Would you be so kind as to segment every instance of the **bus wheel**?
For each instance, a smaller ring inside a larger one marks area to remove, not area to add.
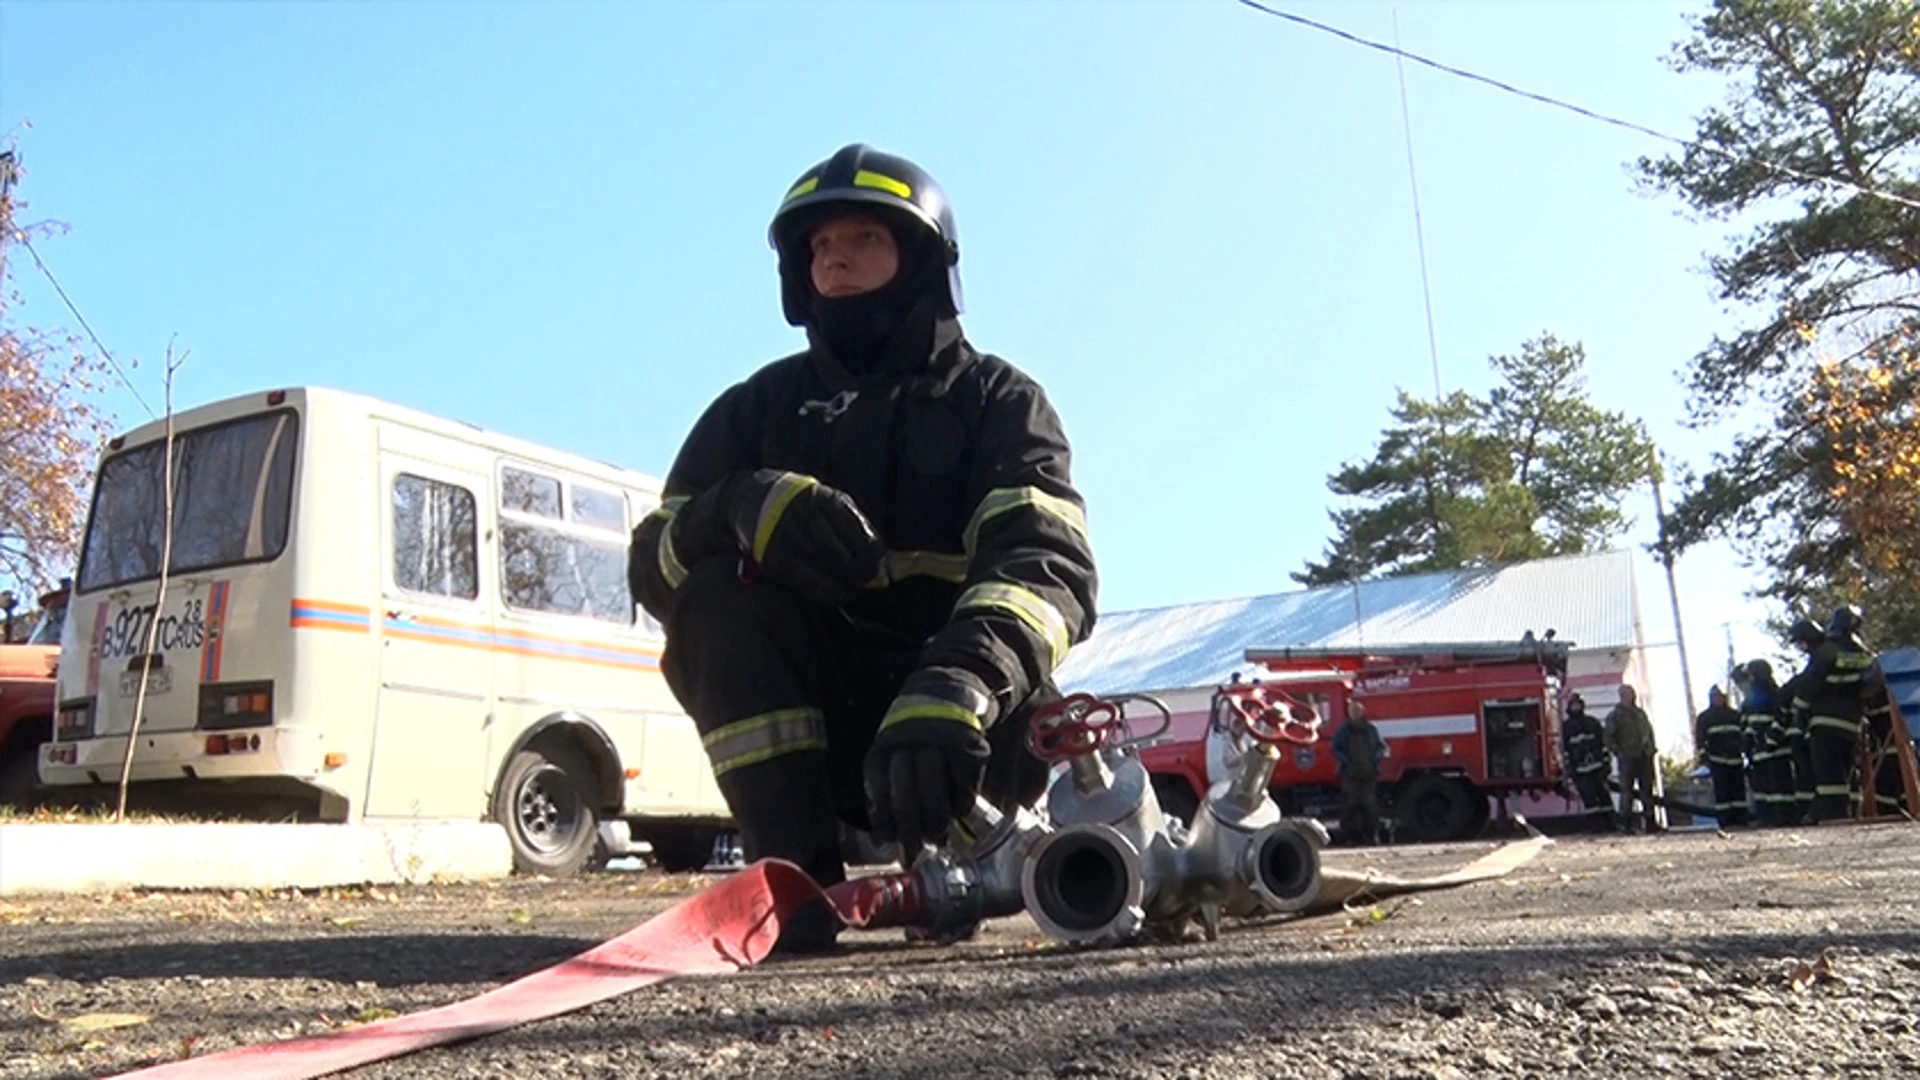
[[[1395,801],[1400,838],[1417,842],[1433,842],[1457,839],[1466,836],[1472,823],[1474,793],[1465,782],[1453,777],[1426,775],[1415,778],[1396,792]]]
[[[515,869],[521,873],[568,876],[580,871],[591,855],[597,840],[597,822],[591,799],[591,772],[577,754],[564,747],[548,745],[519,751],[510,759],[495,793],[491,817],[506,829],[512,848]]]

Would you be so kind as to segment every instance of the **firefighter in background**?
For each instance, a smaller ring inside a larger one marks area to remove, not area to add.
[[[1823,631],[1808,618],[1794,620],[1788,632],[1789,642],[1807,658],[1807,662],[1780,690],[1782,720],[1789,750],[1793,782],[1793,802],[1789,810],[1789,818],[1797,823],[1808,820],[1815,791],[1808,726],[1809,716],[1797,703],[1806,696],[1806,683],[1812,655],[1823,639]]]
[[[1378,800],[1378,784],[1381,765],[1391,753],[1378,727],[1369,719],[1362,701],[1348,699],[1346,719],[1331,737],[1330,750],[1334,757],[1341,786],[1341,836],[1350,844],[1368,846],[1381,841],[1381,817]]]
[[[666,628],[662,673],[701,733],[715,776],[741,831],[746,859],[789,859],[824,886],[844,880],[839,820],[899,844],[910,863],[982,794],[1003,807],[1036,800],[1048,773],[1025,745],[1029,711],[1056,697],[1051,672],[1094,625],[1096,578],[1081,498],[1071,482],[1069,441],[1040,386],[1006,361],[978,351],[962,336],[955,219],[939,184],[909,160],[851,144],[802,174],[783,197],[770,225],[787,321],[806,330],[807,350],[771,363],[722,393],[693,426],[665,481],[662,505],[635,528],[627,572],[635,596]],[[839,927],[825,904],[813,903],[782,929],[781,952],[830,949]]]
[[[1877,671],[1875,658],[1858,637],[1862,622],[1858,608],[1845,606],[1834,609],[1821,642],[1813,651],[1793,707],[1806,713],[1808,738],[1814,783],[1814,797],[1808,821],[1819,822],[1849,816],[1860,734],[1864,717],[1864,697],[1870,675]]]
[[[1727,695],[1721,687],[1715,686],[1709,689],[1709,705],[1695,720],[1695,743],[1699,757],[1708,766],[1713,783],[1716,817],[1722,827],[1746,826],[1748,806],[1743,731],[1740,713],[1729,705]]]
[[[1748,688],[1741,707],[1742,721],[1745,729],[1758,824],[1767,827],[1779,827],[1795,823],[1791,815],[1795,802],[1791,754],[1782,720],[1783,702],[1769,663],[1763,659],[1754,659],[1746,665]]]
[[[1600,720],[1587,712],[1583,696],[1576,693],[1569,697],[1566,717],[1562,727],[1563,757],[1588,817],[1598,817],[1605,826],[1612,827],[1613,807],[1607,784],[1611,763],[1605,742],[1604,728]]]
[[[1621,782],[1619,818],[1626,830],[1638,833],[1655,828],[1654,801],[1656,737],[1648,715],[1637,705],[1637,693],[1631,685],[1621,684],[1618,703],[1610,712],[1604,723],[1604,739],[1606,747],[1618,759]]]

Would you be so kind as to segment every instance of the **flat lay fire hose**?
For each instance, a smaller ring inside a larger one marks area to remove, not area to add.
[[[846,882],[823,892],[798,866],[764,859],[665,910],[644,923],[579,955],[464,1001],[313,1037],[237,1048],[121,1074],[123,1080],[225,1080],[306,1080],[432,1047],[472,1039],[569,1012],[678,976],[734,974],[765,959],[777,940],[782,922],[806,903],[825,898],[849,928],[870,929],[913,924],[924,912],[910,875],[882,875]],[[1455,872],[1430,878],[1406,879],[1366,872],[1328,871],[1316,902],[1300,915],[1339,911],[1344,904],[1504,877],[1539,854],[1551,841],[1537,835],[1525,841],[1506,844]]]
[[[930,941],[955,940],[981,921],[1027,910],[1048,934],[1070,943],[1122,943],[1149,914],[1182,927],[1195,907],[1211,908],[1205,923],[1209,941],[1218,933],[1219,913],[1314,915],[1403,893],[1455,886],[1510,874],[1552,842],[1541,836],[1503,846],[1451,874],[1418,879],[1320,869],[1318,847],[1280,818],[1265,792],[1273,752],[1251,755],[1242,784],[1221,786],[1209,798],[1201,827],[1178,847],[1136,758],[1122,703],[1076,695],[1035,716],[1032,749],[1044,760],[1069,761],[1049,798],[1050,824],[1024,808],[1004,814],[982,799],[956,823],[957,853],[935,852],[900,872],[860,878],[823,889],[792,863],[764,859],[676,904],[632,929],[575,957],[463,1001],[321,1035],[228,1050],[121,1074],[147,1080],[305,1080],[558,1016],[677,976],[734,974],[770,954],[785,921],[809,904],[825,902],[847,929],[907,928]],[[1278,691],[1250,686],[1235,703],[1252,738],[1262,745],[1313,740],[1318,718]],[[1135,859],[1131,876],[1108,873],[1096,883],[1122,888],[1091,922],[1075,905],[1089,890],[1088,874],[1127,862]],[[1072,857],[1101,843],[1119,854],[1089,869]],[[1144,900],[1147,868],[1160,875],[1152,902]],[[1245,870],[1266,890],[1245,887],[1232,874]],[[1060,874],[1079,867],[1069,889]],[[1278,874],[1283,864],[1311,874]]]
[[[783,919],[824,893],[801,869],[789,863],[765,859],[680,902],[637,927],[575,957],[461,1002],[308,1038],[243,1047],[121,1074],[150,1080],[303,1080],[449,1043],[466,1040],[563,1014],[675,977],[734,973],[761,961],[775,945]]]

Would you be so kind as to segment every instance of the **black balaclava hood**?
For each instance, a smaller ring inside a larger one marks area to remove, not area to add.
[[[830,298],[810,291],[806,324],[810,337],[853,375],[910,374],[925,368],[936,349],[936,332],[939,324],[936,286],[942,285],[946,267],[936,258],[937,246],[924,229],[885,209],[864,207],[858,209],[883,221],[893,236],[900,257],[894,277],[876,289],[856,295]],[[823,215],[801,233],[806,235],[828,216]]]

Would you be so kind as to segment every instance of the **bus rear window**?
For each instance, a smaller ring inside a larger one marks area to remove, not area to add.
[[[282,410],[176,434],[173,453],[174,503],[171,573],[187,573],[276,558],[286,546],[291,514],[293,476],[298,437],[297,414]],[[81,561],[78,589],[88,591],[158,577],[165,530],[164,442],[156,441],[117,454],[104,460],[98,478]]]

